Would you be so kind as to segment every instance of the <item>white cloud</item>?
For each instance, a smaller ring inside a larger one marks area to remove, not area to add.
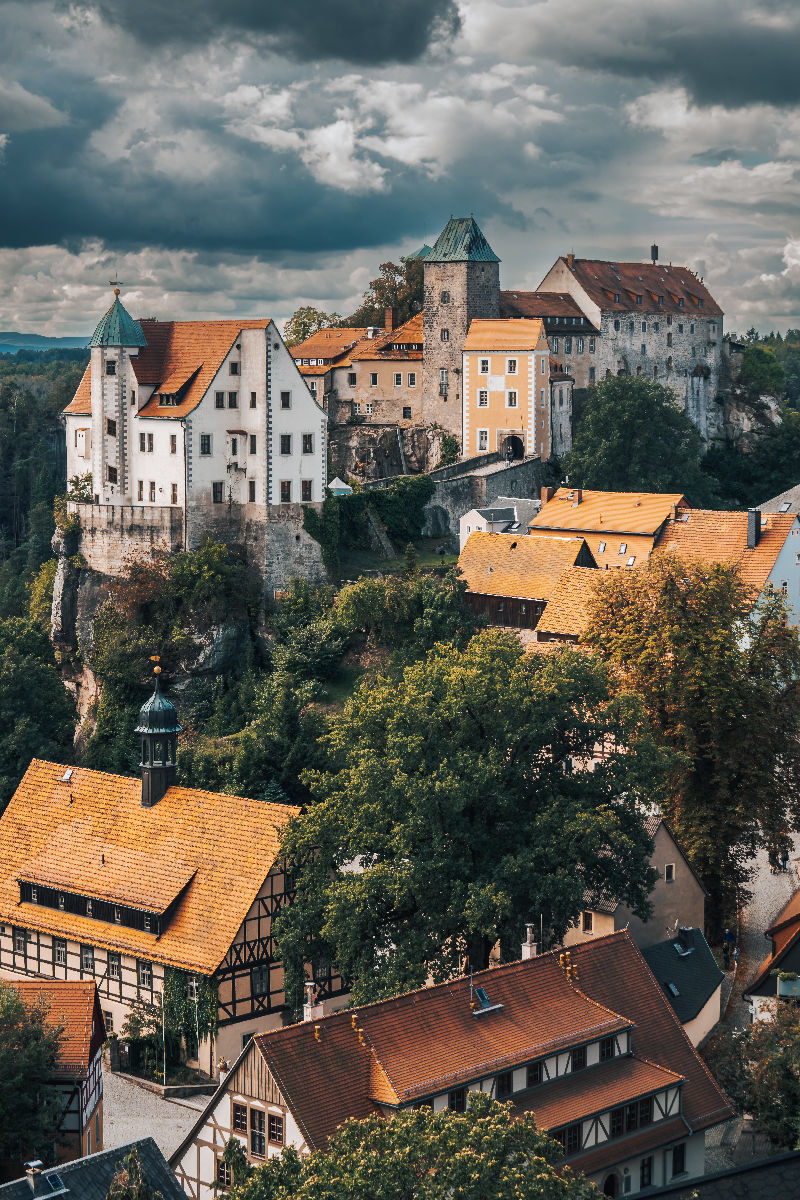
[[[10,132],[19,132],[54,127],[64,124],[67,119],[64,113],[58,111],[52,103],[44,97],[32,93],[26,89],[17,81],[0,79],[0,129]]]

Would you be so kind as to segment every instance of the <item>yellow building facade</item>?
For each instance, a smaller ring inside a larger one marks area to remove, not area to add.
[[[549,359],[548,345],[542,319],[472,320],[463,348],[462,455],[466,457],[486,452],[499,452],[510,459],[538,454],[543,460],[549,457],[551,437]]]

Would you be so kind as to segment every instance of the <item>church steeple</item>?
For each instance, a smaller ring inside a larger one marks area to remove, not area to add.
[[[119,288],[115,288],[113,302],[98,324],[90,341],[90,347],[145,347],[147,343],[140,324],[133,319],[119,300]]]
[[[152,807],[163,797],[167,789],[176,782],[177,735],[181,732],[175,707],[161,692],[159,678],[162,669],[157,664],[154,669],[155,679],[155,690],[149,700],[141,707],[136,732],[141,735],[141,759],[142,785],[141,802],[144,807]]]

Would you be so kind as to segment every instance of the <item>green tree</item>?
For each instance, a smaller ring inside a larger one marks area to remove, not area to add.
[[[387,308],[395,308],[397,324],[402,324],[421,311],[424,303],[423,270],[423,261],[415,259],[402,259],[400,263],[386,262],[380,265],[378,276],[372,280],[365,291],[362,304],[353,314],[342,321],[343,325],[356,327],[383,326]]]
[[[612,695],[604,668],[591,656],[570,652],[545,657],[524,655],[516,638],[495,630],[474,636],[464,652],[441,643],[399,677],[365,681],[322,739],[328,762],[303,777],[318,801],[288,829],[283,848],[295,866],[298,898],[277,918],[276,929],[290,995],[300,995],[304,958],[335,961],[359,1002],[422,985],[430,972],[437,981],[460,973],[466,957],[476,970],[487,966],[491,948],[499,938],[505,955],[516,955],[525,920],[540,913],[549,938],[559,938],[583,906],[584,891],[609,892],[645,916],[654,875],[648,861],[650,846],[637,802],[653,798],[660,763],[637,698]],[[592,770],[584,769],[599,743],[608,746],[607,756]]]
[[[64,1026],[50,1020],[48,1006],[42,1001],[32,1005],[25,1004],[11,984],[0,980],[0,1159],[10,1159],[19,1162],[37,1156],[48,1162],[52,1156],[53,1142],[62,1111],[57,1095],[46,1087],[54,1075]]]
[[[72,750],[75,718],[74,704],[57,672],[51,645],[42,628],[20,618],[11,618],[0,623],[0,814],[6,806],[33,757],[68,762]]]
[[[340,314],[334,313],[328,314],[310,305],[299,307],[286,322],[283,329],[283,334],[286,345],[290,348],[300,344],[314,333],[323,328],[339,325],[341,321]]]
[[[725,918],[732,919],[737,897],[745,896],[751,856],[760,845],[779,847],[800,818],[800,642],[796,629],[787,627],[782,597],[768,592],[753,611],[754,598],[735,567],[720,563],[711,565],[661,554],[636,570],[609,572],[593,602],[586,643],[611,666],[621,683],[642,695],[656,736],[675,754],[668,780],[664,811],[711,894],[705,917],[713,935],[717,935]]]
[[[561,1147],[537,1128],[531,1113],[514,1119],[510,1104],[499,1104],[482,1093],[471,1094],[467,1113],[435,1112],[428,1108],[400,1112],[388,1119],[375,1115],[359,1121],[350,1120],[337,1131],[325,1152],[319,1151],[301,1159],[294,1150],[285,1150],[231,1189],[231,1200],[399,1200],[447,1200],[451,1197],[467,1200],[590,1200],[597,1195],[595,1187],[566,1169],[556,1173],[555,1165],[562,1156]]]
[[[161,1192],[153,1189],[146,1177],[137,1147],[133,1146],[128,1154],[118,1165],[118,1169],[110,1185],[106,1200],[164,1200]]]
[[[701,469],[702,438],[695,425],[677,406],[675,396],[669,388],[643,376],[609,378],[588,390],[581,419],[576,430],[572,451],[565,457],[564,467],[573,485],[603,490],[670,492],[684,493],[694,505],[711,506],[714,498],[711,480]]]
[[[57,567],[57,562],[54,557],[45,561],[31,580],[26,584],[29,596],[29,619],[49,635],[51,627],[51,617],[54,586]]]

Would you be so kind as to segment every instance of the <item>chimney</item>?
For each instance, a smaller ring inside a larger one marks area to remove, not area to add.
[[[567,256],[567,262],[568,268],[572,270],[574,266],[574,253],[570,252]]]
[[[651,260],[654,266],[657,263],[659,255],[659,249],[657,244],[651,244]]]
[[[579,505],[582,501],[582,489],[578,488],[573,490],[574,502],[575,506]]]
[[[35,1193],[36,1189],[36,1182],[43,1170],[44,1165],[42,1161],[37,1159],[29,1161],[24,1164],[27,1179],[32,1192]]]
[[[761,513],[759,509],[748,509],[747,546],[748,549],[755,549],[759,542],[761,518]]]
[[[315,984],[311,981],[305,982],[305,997],[303,1009],[303,1021],[311,1021],[318,1020],[324,1016],[324,1007],[322,1003],[316,1003],[316,997],[317,989]]]
[[[396,327],[397,317],[397,309],[394,307],[387,307],[385,310],[385,332],[391,332]]]
[[[526,941],[522,944],[521,951],[521,957],[523,961],[531,959],[536,957],[538,948],[537,944],[534,940],[534,926],[531,924],[526,924]]]
[[[540,492],[541,504],[543,506],[552,499],[555,494],[556,489],[551,486],[549,487],[542,487]]]

